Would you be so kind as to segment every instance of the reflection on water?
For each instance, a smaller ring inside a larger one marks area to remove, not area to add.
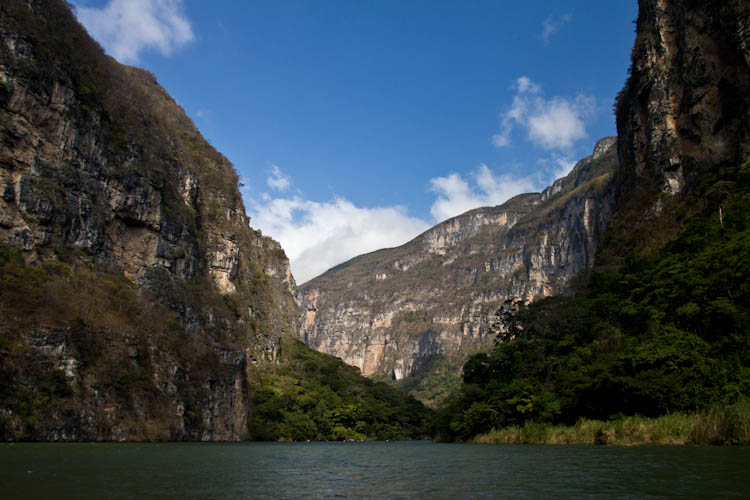
[[[331,498],[432,498],[436,499],[487,498],[750,498],[750,448],[539,446],[485,446],[415,442],[379,443],[231,443],[97,444],[0,444],[0,498],[106,498],[162,497],[284,499]]]

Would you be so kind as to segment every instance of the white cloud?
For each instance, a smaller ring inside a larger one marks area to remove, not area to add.
[[[541,92],[541,87],[537,84],[532,81],[529,77],[525,76],[521,76],[516,80],[517,89],[519,93],[526,93],[537,94]]]
[[[290,178],[283,173],[277,165],[273,164],[272,167],[272,173],[266,180],[267,185],[272,189],[278,191],[282,192],[288,189],[291,184]]]
[[[513,128],[508,128],[504,127],[502,132],[492,136],[492,144],[497,147],[506,147],[511,145],[510,137],[510,133]]]
[[[544,43],[548,44],[552,36],[558,32],[572,20],[572,14],[568,13],[556,18],[552,16],[549,17],[542,22],[542,32],[541,36]]]
[[[298,195],[274,196],[266,192],[252,190],[245,178],[241,179],[241,190],[252,226],[280,242],[290,260],[292,271],[298,284],[304,283],[334,266],[365,253],[406,243],[436,223],[478,207],[499,205],[517,194],[542,190],[544,180],[540,174],[523,177],[495,174],[485,164],[481,164],[465,181],[458,173],[431,179],[430,185],[437,198],[430,208],[434,221],[426,221],[409,215],[404,206],[391,206],[370,208],[357,206],[345,198],[336,196],[325,202],[306,200]],[[282,176],[287,182],[285,189],[293,183],[275,164],[274,173],[267,181]],[[554,161],[561,170],[564,165],[562,158]]]
[[[526,129],[528,139],[547,150],[570,150],[575,142],[587,137],[584,120],[594,115],[595,107],[595,99],[582,93],[571,99],[560,97],[546,98],[539,85],[535,83],[528,77],[522,76],[516,80],[515,86],[516,92],[510,109],[501,115],[501,130],[492,137],[492,143],[498,147],[506,147],[511,145],[511,133],[517,126]]]
[[[529,138],[533,141],[541,145],[546,149],[568,149],[576,141],[587,137],[583,117],[590,115],[594,108],[593,98],[580,95],[573,100],[568,100],[561,98],[554,98],[548,101],[543,101],[534,114],[528,117],[527,123]]]
[[[439,196],[431,206],[431,213],[438,222],[463,213],[474,208],[499,205],[516,195],[539,190],[538,180],[531,176],[518,178],[508,175],[495,175],[485,164],[481,164],[477,170],[472,173],[473,187],[458,174],[453,173],[446,177],[438,177],[430,180],[431,189]]]
[[[403,206],[390,207],[362,208],[339,196],[323,203],[305,200],[297,196],[289,198],[275,198],[262,203],[256,202],[246,195],[245,199],[252,219],[252,225],[280,242],[290,260],[292,272],[299,285],[332,267],[358,255],[379,249],[403,244],[427,229],[430,225],[424,221],[409,216]]]
[[[76,5],[76,11],[78,19],[93,37],[104,47],[107,52],[119,61],[125,63],[137,63],[141,52],[145,50],[154,49],[166,56],[170,55],[174,50],[194,40],[194,35],[189,21],[183,11],[182,0],[111,0],[104,8],[95,8]]]

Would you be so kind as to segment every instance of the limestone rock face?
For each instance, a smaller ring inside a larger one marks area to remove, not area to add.
[[[127,277],[137,288],[144,304],[154,301],[174,312],[189,337],[185,341],[202,359],[187,362],[175,353],[185,346],[159,344],[134,332],[107,331],[106,355],[122,361],[128,370],[149,370],[150,386],[160,397],[122,405],[114,389],[102,390],[101,375],[92,368],[82,374],[81,350],[71,342],[71,329],[39,329],[12,334],[12,341],[29,348],[36,362],[62,372],[72,388],[76,404],[69,414],[55,414],[26,431],[12,408],[0,408],[6,439],[28,434],[37,439],[145,439],[143,423],[163,418],[155,432],[160,439],[237,440],[246,433],[248,371],[255,364],[272,363],[278,358],[281,335],[298,332],[298,308],[294,296],[296,289],[287,260],[278,243],[250,229],[232,165],[206,142],[188,117],[148,72],[119,64],[101,51],[74,19],[65,2],[54,0],[25,1],[7,0],[0,8],[0,242],[22,252],[25,262],[36,266],[59,259]],[[10,370],[19,391],[28,380],[26,366],[13,366]]]
[[[301,321],[300,336],[308,346],[339,357],[349,364],[359,367],[364,375],[384,376],[399,379],[415,374],[437,358],[448,358],[458,370],[467,356],[492,344],[494,336],[490,331],[495,312],[506,299],[532,300],[536,297],[567,293],[573,276],[592,265],[597,243],[611,216],[613,195],[611,181],[617,162],[615,138],[606,138],[598,142],[593,155],[579,162],[568,176],[558,180],[543,192],[521,195],[500,206],[476,209],[441,223],[401,247],[382,250],[355,258],[300,286]]]
[[[750,99],[750,5],[747,1],[731,0],[692,1],[688,0],[639,0],[639,15],[637,23],[637,36],[632,56],[631,74],[624,89],[618,98],[617,119],[621,168],[618,174],[618,193],[624,194],[647,180],[664,193],[677,194],[704,172],[748,156],[747,146],[750,133],[748,114]]]

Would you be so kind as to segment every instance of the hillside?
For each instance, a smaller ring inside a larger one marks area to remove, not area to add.
[[[496,319],[494,313],[507,299],[518,298],[528,301],[538,297],[567,293],[575,276],[592,265],[599,238],[606,228],[611,215],[612,177],[617,164],[615,137],[598,141],[592,156],[579,161],[568,176],[558,180],[543,192],[520,195],[499,206],[476,209],[441,223],[402,246],[378,251],[355,258],[330,270],[298,288],[302,310],[300,336],[308,346],[342,358],[347,363],[359,367],[364,375],[413,383],[411,376],[432,374],[409,387],[422,400],[436,402],[457,379],[460,367],[470,354],[489,348],[495,339],[490,326]],[[433,374],[443,379],[436,385]]]

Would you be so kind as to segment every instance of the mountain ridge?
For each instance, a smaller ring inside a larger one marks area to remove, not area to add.
[[[351,259],[299,287],[298,300],[302,305],[300,337],[311,347],[335,355],[360,368],[365,375],[402,379],[440,358],[449,358],[456,371],[461,359],[470,353],[489,347],[494,339],[490,329],[496,309],[509,297],[522,297],[526,300],[568,290],[568,283],[577,272],[588,267],[595,251],[596,242],[610,216],[611,180],[616,160],[615,138],[605,138],[598,142],[591,156],[578,162],[569,174],[539,193],[528,193],[517,196],[498,206],[477,208],[440,223],[400,247],[380,250]],[[576,246],[578,253],[571,252],[571,246]]]

